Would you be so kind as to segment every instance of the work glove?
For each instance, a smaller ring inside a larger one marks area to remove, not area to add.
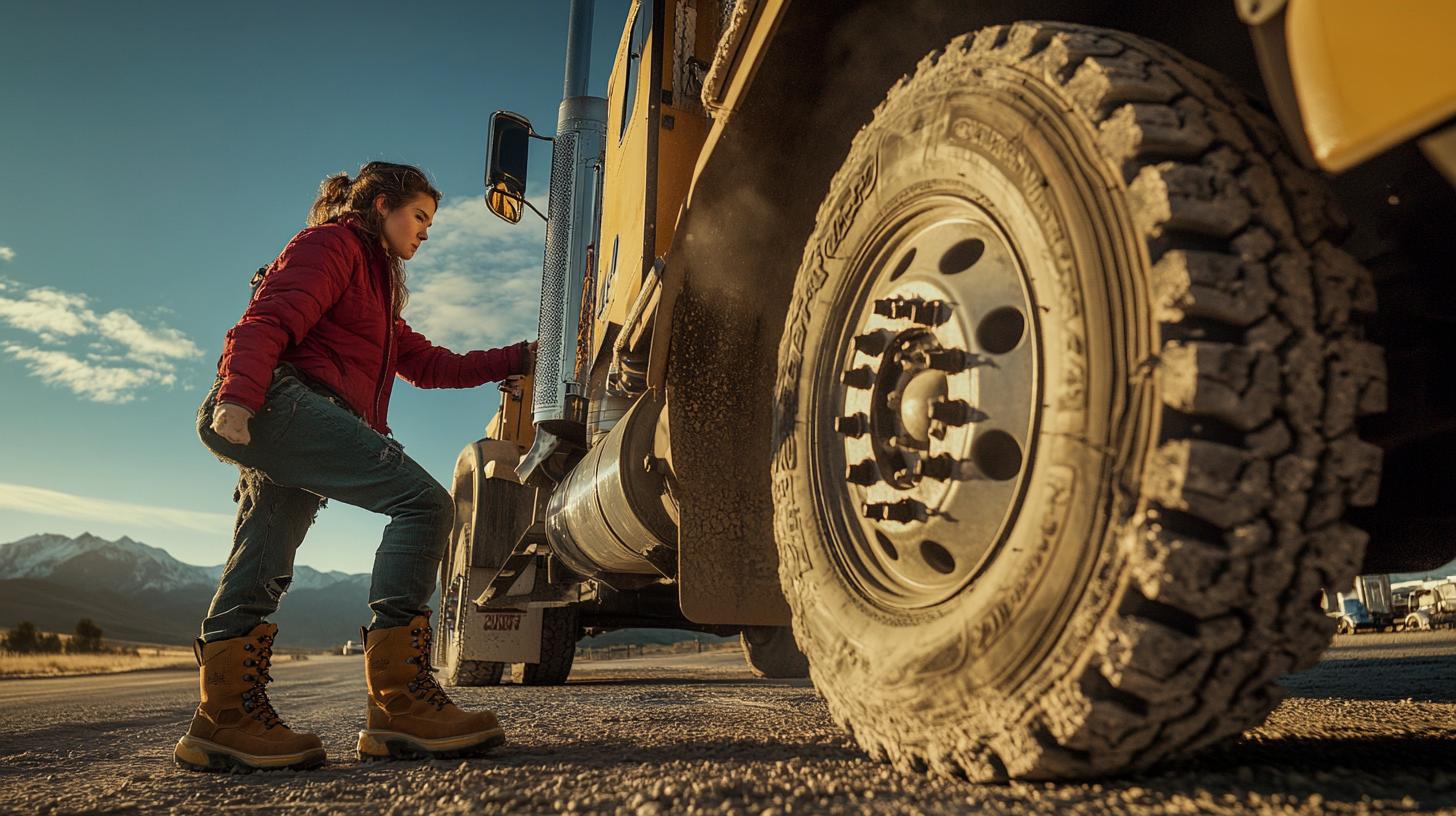
[[[220,437],[234,444],[243,445],[250,444],[251,438],[248,423],[253,414],[251,410],[238,404],[225,402],[215,405],[212,417],[212,428]]]

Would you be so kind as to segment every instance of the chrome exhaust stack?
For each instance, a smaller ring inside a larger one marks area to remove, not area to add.
[[[581,450],[585,444],[587,374],[577,363],[583,283],[598,244],[606,130],[606,99],[586,95],[592,23],[592,0],[572,0],[564,88],[553,145],[539,319],[539,340],[535,376],[533,418],[537,431],[532,449],[523,457],[518,473],[524,482],[542,484],[536,471],[564,449]],[[559,474],[546,474],[554,480]]]

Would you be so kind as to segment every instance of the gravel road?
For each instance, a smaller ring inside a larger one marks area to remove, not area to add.
[[[504,687],[455,691],[460,704],[495,707],[511,742],[487,759],[362,764],[353,759],[353,747],[365,705],[361,657],[320,657],[276,666],[273,700],[290,724],[320,734],[331,761],[318,771],[225,776],[188,773],[173,766],[169,752],[190,718],[196,692],[194,672],[159,671],[118,676],[0,681],[0,813],[530,813],[723,814],[1028,812],[1233,813],[1456,813],[1456,632],[1341,637],[1316,669],[1288,678],[1290,696],[1265,725],[1235,744],[1156,772],[1094,784],[973,786],[957,781],[899,773],[865,758],[833,724],[808,683],[753,680],[735,652],[579,664],[568,686],[553,688]]]

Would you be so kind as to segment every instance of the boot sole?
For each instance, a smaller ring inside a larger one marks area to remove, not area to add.
[[[322,766],[326,760],[326,752],[321,748],[289,754],[271,755],[252,755],[189,735],[181,738],[174,750],[174,760],[178,766],[191,770],[206,772],[244,772],[275,770],[306,770]]]
[[[431,739],[417,737],[400,732],[384,730],[364,730],[359,733],[357,753],[360,760],[455,758],[477,756],[506,743],[503,729],[496,729],[453,737]]]

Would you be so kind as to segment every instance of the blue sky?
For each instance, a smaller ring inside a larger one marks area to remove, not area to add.
[[[300,227],[322,177],[379,158],[425,167],[445,196],[429,240],[408,267],[412,299],[404,317],[434,341],[457,350],[493,347],[534,335],[542,248],[539,221],[511,227],[488,216],[479,198],[487,117],[496,107],[521,111],[543,132],[553,132],[564,63],[567,1],[434,3],[104,3],[8,3],[0,11],[0,441],[0,543],[38,532],[132,536],[198,565],[221,563],[229,552],[236,468],[215,460],[195,437],[195,409],[212,382],[223,335],[245,308],[251,271],[271,260]],[[422,391],[399,381],[391,405],[391,427],[408,452],[444,483],[462,446],[479,436],[500,398],[495,388]],[[386,518],[331,501],[297,554],[297,562],[324,569],[368,572]],[[598,0],[590,88],[602,95],[629,1]],[[549,146],[538,142],[532,163],[533,189],[547,180]]]

